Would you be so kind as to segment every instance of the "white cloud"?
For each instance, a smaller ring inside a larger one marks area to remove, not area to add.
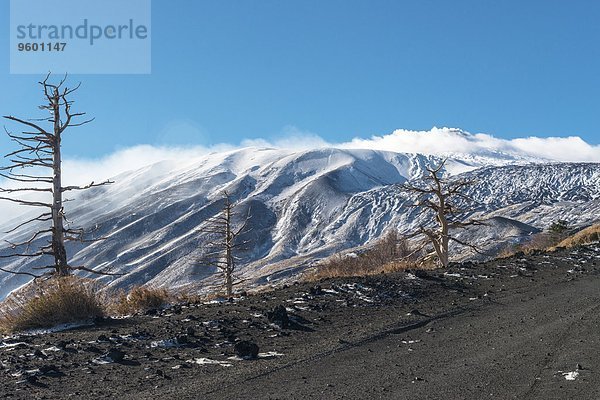
[[[235,147],[227,145],[221,145],[208,148],[200,146],[194,147],[160,147],[148,145],[141,145],[116,151],[116,152],[107,156],[96,159],[80,159],[74,158],[63,160],[63,185],[85,185],[94,182],[98,183],[114,177],[124,172],[141,168],[148,165],[167,160],[173,163],[174,168],[181,167],[212,151],[221,151],[233,149]],[[14,203],[6,201],[0,201],[0,227],[5,222],[22,214],[37,211],[34,207],[20,206]],[[20,198],[30,200],[47,200],[48,193],[36,194],[13,193],[5,197]],[[0,179],[0,187],[7,188],[30,187],[31,185]],[[25,172],[29,175],[47,175],[47,171],[30,168]],[[17,173],[26,173],[21,171],[13,171]]]
[[[211,152],[226,151],[248,146],[297,149],[301,150],[326,147],[357,148],[414,153],[435,154],[442,155],[449,152],[486,155],[499,152],[519,157],[531,157],[559,161],[582,162],[600,162],[600,146],[587,143],[578,137],[553,137],[549,138],[531,137],[508,140],[496,138],[486,134],[470,134],[456,129],[444,128],[434,128],[428,131],[397,130],[387,135],[372,137],[368,139],[357,138],[345,143],[329,143],[315,134],[289,126],[283,129],[281,137],[270,140],[256,139],[243,141],[238,146],[225,144],[208,147],[198,146],[178,147],[141,145],[116,151],[112,154],[96,159],[67,159],[64,163],[64,181],[66,185],[86,184],[92,181],[97,182],[114,177],[123,172],[138,169],[157,162],[170,160],[175,168],[184,166]],[[24,209],[5,202],[0,202],[0,226],[5,221],[22,213]],[[0,180],[0,188],[11,184]]]
[[[441,155],[451,152],[456,153],[476,153],[483,154],[493,152],[500,152],[519,157],[529,157],[568,162],[600,162],[600,145],[589,145],[579,137],[551,137],[547,138],[531,137],[508,140],[496,138],[487,134],[470,134],[456,129],[444,128],[433,128],[429,131],[397,130],[390,134],[382,136],[374,136],[369,139],[356,139],[338,146],[346,148],[363,148],[401,152]]]
[[[99,181],[114,177],[123,172],[138,169],[148,165],[167,160],[182,166],[212,151],[220,151],[231,150],[234,146],[221,145],[210,148],[200,146],[190,147],[174,147],[143,145],[136,146],[119,150],[107,156],[96,159],[66,159],[63,163],[64,178],[65,184],[73,185],[89,183],[91,181]]]
[[[527,138],[514,139],[510,141],[511,146],[516,150],[528,154],[532,154],[558,161],[579,161],[600,162],[600,145],[591,145],[582,140],[580,137],[554,137],[546,138],[531,137]]]

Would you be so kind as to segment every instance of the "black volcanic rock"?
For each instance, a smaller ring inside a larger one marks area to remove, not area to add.
[[[113,348],[108,351],[103,357],[104,357],[108,360],[109,359],[117,363],[123,361],[125,354],[124,352],[118,349]]]
[[[282,305],[278,305],[271,311],[267,313],[267,317],[269,321],[276,324],[280,327],[284,329],[289,327],[290,323],[290,319],[285,307]]]
[[[259,351],[259,347],[256,343],[248,341],[240,341],[234,345],[234,350],[237,356],[246,359],[254,359],[258,357]]]

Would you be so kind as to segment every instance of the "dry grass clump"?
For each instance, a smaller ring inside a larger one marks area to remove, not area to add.
[[[9,333],[32,329],[49,328],[62,324],[89,321],[104,315],[104,308],[101,300],[97,294],[92,281],[72,276],[66,277],[56,277],[40,282],[33,282],[24,289],[11,295],[2,304],[0,314],[0,330]]]
[[[560,248],[570,248],[600,241],[600,224],[595,224],[568,237],[567,231],[558,232],[552,229],[547,232],[544,232],[533,235],[529,241],[520,245],[511,247],[504,250],[499,256],[499,258],[507,258],[519,253],[529,254],[540,251],[554,251]]]
[[[511,255],[516,253],[521,252],[525,254],[529,254],[533,253],[537,251],[545,251],[559,243],[564,237],[564,236],[551,233],[544,232],[533,235],[530,240],[516,247]]]
[[[570,248],[583,245],[594,243],[600,241],[600,223],[591,226],[563,240],[552,249],[561,248]]]
[[[372,248],[360,254],[335,255],[329,258],[310,271],[304,278],[308,281],[315,281],[327,278],[365,276],[386,273],[390,273],[407,269],[415,268],[415,263],[406,259],[410,252],[408,244],[404,239],[399,237],[396,231],[391,231]]]
[[[545,251],[557,245],[564,237],[552,233],[543,232],[531,236],[531,239],[524,243],[507,248],[499,254],[499,258],[506,258],[511,257],[519,253],[522,253],[528,255],[540,251]]]
[[[159,309],[169,304],[171,299],[170,295],[166,289],[137,286],[134,286],[129,293],[122,292],[118,294],[117,301],[110,308],[112,313],[113,312],[120,315],[124,315],[147,311],[153,309]]]
[[[181,291],[175,295],[176,302],[179,303],[200,304],[204,302],[216,299],[219,297],[216,293],[205,294],[201,294]]]
[[[568,236],[569,229],[569,225],[567,221],[559,219],[551,224],[546,231],[532,235],[526,242],[510,246],[506,248],[498,254],[498,258],[508,258],[520,254],[529,255],[533,253],[547,251],[554,247]]]
[[[399,261],[392,261],[384,263],[377,262],[367,253],[359,255],[335,255],[319,265],[307,275],[307,280],[314,281],[327,278],[367,276],[385,273],[390,273],[415,267],[407,262]]]

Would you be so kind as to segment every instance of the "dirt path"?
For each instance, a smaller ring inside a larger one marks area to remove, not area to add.
[[[120,320],[108,320],[94,327],[34,336],[22,335],[0,340],[0,398],[21,399],[303,399],[600,399],[600,245],[585,249],[501,260],[485,264],[461,264],[444,271],[412,272],[361,278],[336,279],[314,284],[300,284],[225,304],[190,304]],[[258,344],[265,357],[253,360],[235,360],[234,345],[246,339]],[[285,326],[269,315],[284,305],[291,322]]]
[[[387,335],[378,340],[270,373],[220,391],[215,398],[344,399],[384,398],[453,399],[482,399],[486,398],[525,399],[600,399],[600,384],[598,370],[600,359],[600,314],[600,279],[595,278],[587,280],[580,280],[512,295],[473,311],[436,321],[408,332]],[[578,363],[583,367],[575,381],[567,381],[560,371],[567,372],[576,370]]]
[[[310,355],[304,359],[281,367],[230,380],[218,389],[202,393],[204,398],[227,399],[438,399],[600,399],[600,380],[598,376],[600,365],[600,276],[589,275],[581,279],[533,284],[529,287],[507,292],[493,300],[468,306],[453,315],[432,320],[424,318],[420,322],[395,331],[374,332],[361,343],[352,344],[343,342],[338,350],[319,355]],[[180,398],[193,398],[188,387],[165,391]],[[579,375],[573,380],[567,380],[564,374],[576,371]]]

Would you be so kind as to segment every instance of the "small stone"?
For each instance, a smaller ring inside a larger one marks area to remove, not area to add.
[[[227,341],[233,343],[235,342],[237,338],[234,334],[230,334],[227,338]]]
[[[413,309],[406,314],[410,315],[417,316],[427,317],[428,316],[424,314],[417,309]]]
[[[172,378],[166,374],[163,370],[159,369],[154,373],[157,375],[157,376],[167,380],[171,380]]]
[[[319,285],[313,286],[315,287],[310,288],[310,294],[313,295],[319,295],[323,294],[323,291],[321,286]]]
[[[102,357],[104,357],[111,360],[112,362],[116,362],[117,363],[123,361],[125,354],[123,351],[116,349],[111,349]]]
[[[92,353],[98,354],[102,353],[102,349],[101,351],[98,347],[91,345],[84,348],[84,351]]]
[[[184,345],[188,343],[189,342],[188,337],[187,335],[181,335],[177,337],[176,336],[176,341],[177,345]]]
[[[283,305],[277,305],[272,311],[267,313],[267,317],[269,321],[278,325],[284,329],[289,327],[290,323],[289,316],[286,309]]]
[[[38,380],[37,376],[33,375],[30,375],[26,377],[25,376],[24,383],[36,384],[38,381]]]
[[[100,334],[96,340],[98,342],[109,342],[109,338],[106,335],[102,334],[101,335]]]
[[[236,343],[234,347],[234,352],[235,350],[236,355],[244,359],[254,359],[258,357],[259,350],[259,346],[255,343],[248,341],[241,341]]]
[[[38,368],[41,374],[45,375],[46,376],[52,376],[54,377],[63,375],[60,371],[58,367],[54,365],[43,365]]]
[[[39,358],[46,359],[48,357],[44,352],[39,349],[36,349],[33,354],[34,356]]]

